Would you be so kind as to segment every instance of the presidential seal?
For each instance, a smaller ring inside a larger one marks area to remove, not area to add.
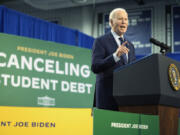
[[[171,85],[174,90],[178,91],[180,88],[180,75],[178,69],[175,64],[171,64],[170,63],[168,72],[169,76],[169,80]]]

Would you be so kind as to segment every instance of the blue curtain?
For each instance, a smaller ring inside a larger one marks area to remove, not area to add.
[[[167,56],[175,60],[180,61],[180,53],[168,53]]]
[[[3,33],[11,34],[28,37],[33,38],[50,41],[54,41],[54,42],[66,44],[76,46],[87,48],[92,48],[94,38],[93,38],[76,30],[68,28],[58,25],[39,19],[22,13],[16,11],[11,9],[9,9],[3,6],[0,6],[0,32],[5,32]]]
[[[78,32],[78,46],[81,47],[92,49],[93,41],[94,43],[94,38],[91,37],[80,32]]]
[[[20,35],[19,28],[20,28],[19,25],[19,15],[20,17],[19,13],[15,11],[9,10],[6,8],[4,8],[3,19],[4,27],[3,31],[4,30],[3,32],[9,34],[11,34]]]
[[[4,28],[3,19],[4,7],[2,6],[0,6],[0,32],[3,32],[3,26]]]
[[[178,61],[180,61],[180,53],[167,53],[166,56]],[[136,58],[137,60],[142,58],[146,56],[147,55],[136,55]]]

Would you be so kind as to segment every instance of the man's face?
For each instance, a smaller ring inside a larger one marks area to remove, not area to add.
[[[124,11],[118,11],[116,12],[115,13],[115,14],[112,20],[111,21],[111,25],[113,26],[111,26],[113,30],[114,31],[120,36],[121,36],[127,31],[128,23],[128,16],[126,12]]]

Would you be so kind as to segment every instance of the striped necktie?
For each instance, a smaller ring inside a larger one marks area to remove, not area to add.
[[[125,64],[129,63],[128,62],[126,54],[124,54],[126,53],[122,54],[123,59]],[[125,42],[123,38],[121,36],[119,39],[121,43],[122,45],[124,41]]]

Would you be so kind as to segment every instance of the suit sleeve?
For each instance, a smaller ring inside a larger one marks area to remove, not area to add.
[[[106,70],[107,70],[115,65],[116,63],[114,59],[113,54],[111,54],[108,56],[106,56],[106,49],[103,43],[100,42],[103,42],[99,39],[96,39],[93,46],[92,53],[92,61],[91,70],[95,73],[100,73],[105,71]]]

